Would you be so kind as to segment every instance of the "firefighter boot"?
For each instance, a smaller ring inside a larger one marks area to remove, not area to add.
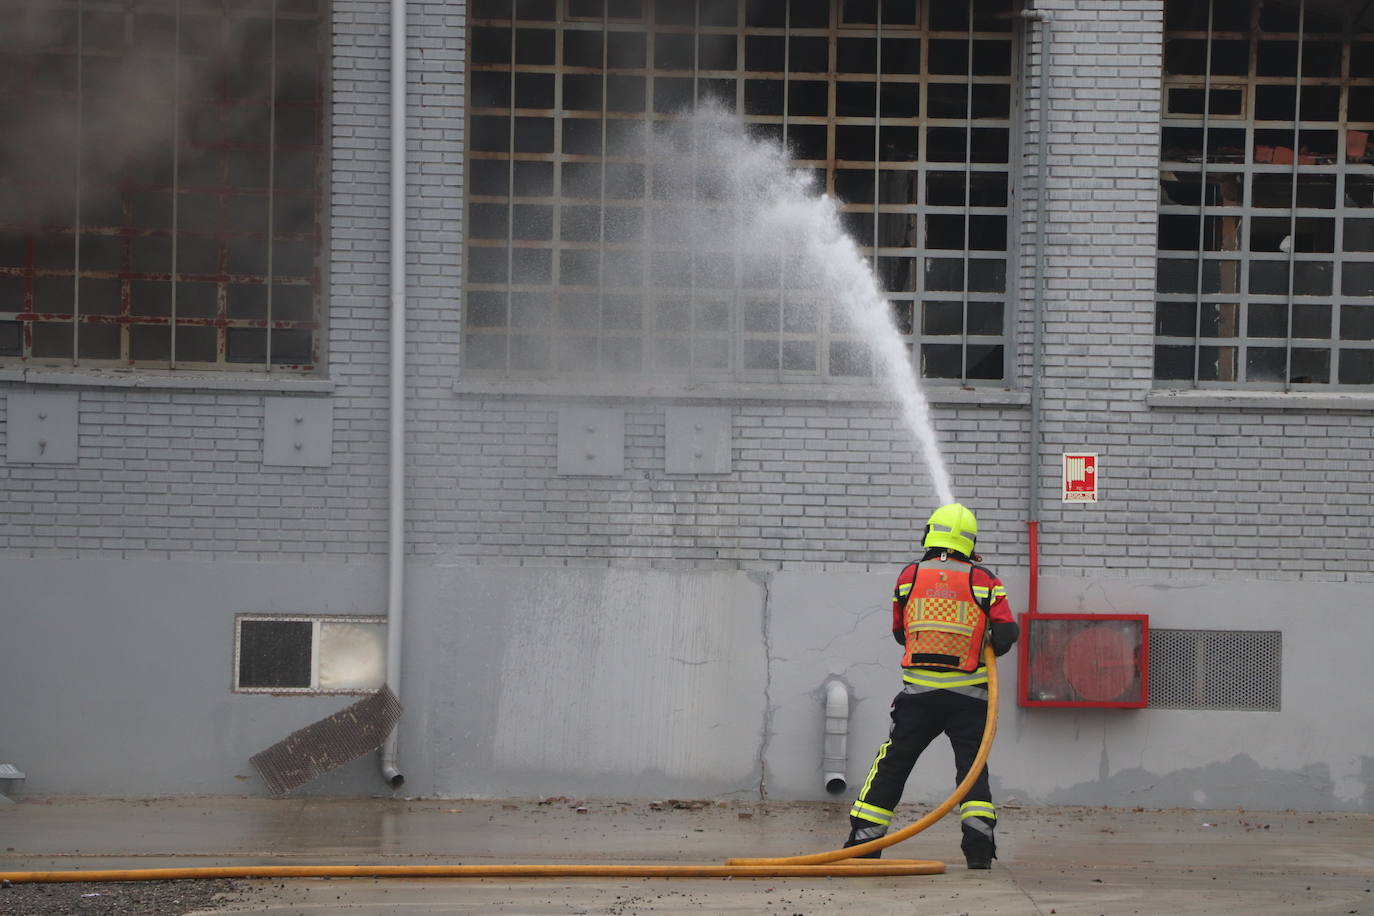
[[[983,817],[967,817],[962,822],[962,850],[965,854],[967,867],[976,870],[991,869],[992,861],[996,856],[996,849],[992,823]]]
[[[887,827],[866,820],[850,817],[851,830],[848,838],[843,845],[845,849],[883,837],[887,831]],[[855,858],[881,858],[882,849],[878,849]]]

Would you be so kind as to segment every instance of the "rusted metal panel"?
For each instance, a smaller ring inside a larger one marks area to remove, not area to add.
[[[328,717],[294,732],[286,738],[250,758],[250,762],[274,795],[283,795],[312,781],[320,776],[380,747],[400,719],[403,708],[389,687],[384,686],[377,692]]]

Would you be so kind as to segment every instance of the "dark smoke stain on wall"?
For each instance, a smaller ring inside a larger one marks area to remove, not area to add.
[[[6,23],[6,53],[0,67],[0,247],[0,329],[0,355],[63,365],[76,360],[152,365],[268,362],[273,365],[314,363],[318,305],[325,27],[317,0],[0,0],[0,20]]]

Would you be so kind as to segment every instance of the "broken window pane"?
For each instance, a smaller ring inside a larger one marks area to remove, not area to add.
[[[872,170],[836,169],[835,174],[835,193],[842,200],[852,203],[873,203],[876,176]]]
[[[876,113],[877,90],[873,81],[861,82],[840,81],[835,84],[836,104],[836,115],[842,117],[874,117]]]
[[[1158,248],[1162,251],[1194,251],[1206,246],[1206,238],[1202,231],[1202,221],[1199,217],[1192,215],[1161,214],[1158,223]]]
[[[21,322],[10,320],[0,321],[0,356],[22,356],[23,326]],[[8,308],[8,304],[3,304],[0,308]]]
[[[1191,380],[1194,376],[1194,361],[1195,355],[1192,347],[1167,345],[1156,345],[1155,350],[1154,378],[1158,380]]]
[[[1197,307],[1195,303],[1189,302],[1161,301],[1157,305],[1156,311],[1155,332],[1156,336],[1185,337],[1194,337],[1196,333],[1196,317]]]
[[[1000,335],[1004,332],[1003,315],[1004,304],[997,302],[970,301],[968,305],[967,315],[968,325],[968,333],[979,335]]]
[[[1329,296],[1332,292],[1334,276],[1334,266],[1331,262],[1309,261],[1304,260],[1295,262],[1293,270],[1293,294],[1301,296]]]
[[[1167,110],[1171,115],[1188,114],[1218,116],[1244,114],[1245,91],[1238,88],[1213,88],[1209,92],[1201,88],[1170,88],[1167,93]]]
[[[1296,347],[1291,350],[1289,380],[1295,384],[1328,384],[1330,380],[1331,351],[1326,349],[1300,348]]]
[[[1253,261],[1250,266],[1249,290],[1252,294],[1273,295],[1288,295],[1289,266],[1287,261],[1267,260],[1265,261]]]
[[[1332,310],[1329,304],[1306,304],[1300,303],[1293,305],[1292,336],[1299,338],[1316,339],[1329,339],[1331,335],[1331,322]]]
[[[1345,261],[1342,265],[1342,294],[1349,296],[1374,296],[1374,263]]]
[[[921,349],[921,377],[930,378],[957,379],[963,378],[963,372],[961,348],[958,344],[922,344]]]
[[[883,169],[878,174],[878,201],[883,204],[915,204],[917,200],[917,189],[920,173],[914,170]]]
[[[969,266],[969,288],[970,292],[1003,293],[1006,289],[1006,262],[1002,260],[970,258],[968,262]]]
[[[1198,380],[1203,381],[1234,381],[1238,380],[1237,369],[1238,352],[1236,347],[1200,346],[1198,354]]]
[[[879,88],[881,116],[885,118],[917,118],[920,113],[920,84],[912,82],[896,82],[884,80]]]
[[[1002,378],[1004,374],[1005,347],[998,345],[978,344],[970,343],[967,349],[968,364],[965,377],[969,379],[980,379],[989,380]]]
[[[556,32],[548,29],[534,29],[522,28],[516,30],[515,43],[515,61],[522,65],[550,66],[554,63],[555,54]]]
[[[964,328],[962,303],[956,302],[926,301],[922,307],[922,333],[926,335],[960,335]]]
[[[887,292],[905,292],[917,290],[918,276],[916,272],[917,259],[908,257],[879,257],[876,271],[880,285]]]
[[[1374,384],[1374,350],[1341,348],[1339,352],[1339,368],[1338,383],[1352,385],[1367,385]]]
[[[1340,338],[1344,340],[1374,340],[1374,305],[1342,305],[1340,311]]]
[[[925,289],[932,291],[962,291],[964,287],[964,263],[961,259],[938,258],[926,258]]]
[[[1239,333],[1239,308],[1237,304],[1223,303],[1203,303],[1199,308],[1200,319],[1199,332],[1201,337],[1236,337]]]
[[[1247,312],[1247,336],[1258,338],[1284,338],[1288,336],[1287,307],[1279,303],[1250,303]]]

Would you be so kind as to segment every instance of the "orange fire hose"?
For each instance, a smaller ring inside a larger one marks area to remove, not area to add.
[[[570,865],[545,864],[465,865],[397,865],[289,866],[253,865],[214,867],[0,872],[0,880],[16,883],[42,883],[200,879],[343,877],[511,878],[556,877],[745,877],[898,876],[944,873],[945,863],[934,860],[853,858],[897,844],[930,827],[960,802],[986,763],[995,734],[999,691],[995,658],[989,646],[983,649],[988,674],[989,710],[980,748],[966,776],[942,804],[902,830],[860,845],[814,854],[774,858],[731,858],[723,865]]]

